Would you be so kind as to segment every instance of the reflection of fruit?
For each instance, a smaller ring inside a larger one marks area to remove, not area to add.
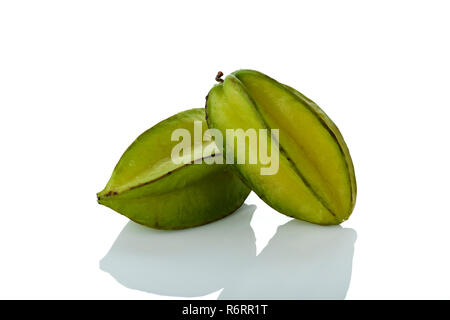
[[[151,227],[161,229],[178,229],[202,225],[221,218],[231,213],[241,206],[250,191],[233,171],[231,166],[216,164],[193,164],[196,153],[192,142],[192,162],[188,164],[175,164],[171,159],[171,151],[178,142],[170,140],[172,133],[175,129],[184,128],[194,135],[194,121],[203,121],[203,130],[207,130],[204,109],[192,109],[173,116],[159,123],[139,136],[124,153],[116,166],[112,175],[104,190],[97,194],[99,203],[105,205],[139,223]],[[207,148],[203,150],[211,149],[211,154],[203,154],[204,158],[214,156],[212,148]]]
[[[163,232],[149,229],[131,222],[126,225],[117,238],[108,253],[100,262],[100,268],[107,272],[119,282],[129,288],[140,290],[161,295],[181,297],[196,297],[205,295],[218,291],[236,281],[242,273],[245,266],[251,265],[255,258],[256,253],[255,236],[250,225],[251,218],[257,206],[243,204],[235,213],[216,222],[197,228],[189,229],[178,232]]]
[[[297,220],[292,220],[279,227],[264,249],[258,255],[256,259],[241,269],[235,280],[227,284],[218,299],[232,300],[241,299],[298,299],[344,299],[348,290],[352,271],[352,263],[354,252],[354,245],[357,236],[355,230],[339,226],[332,226],[324,227]]]
[[[336,126],[316,104],[293,89],[278,82],[259,72],[248,70],[239,70],[226,77],[213,87],[209,93],[206,104],[207,119],[209,127],[218,129],[225,135],[226,129],[279,129],[279,171],[273,175],[260,175],[261,168],[265,167],[260,160],[255,164],[244,163],[235,165],[250,187],[265,201],[275,209],[289,216],[319,224],[339,224],[350,216],[354,206],[356,197],[356,184],[352,160],[343,138]],[[230,142],[225,143],[226,152],[230,154]],[[278,142],[272,137],[267,140],[269,144]],[[257,150],[246,150],[248,156],[252,151],[258,154]],[[258,143],[252,147],[257,148]]]

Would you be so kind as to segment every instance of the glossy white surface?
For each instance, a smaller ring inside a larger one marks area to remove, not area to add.
[[[449,147],[450,85],[449,3],[442,1],[379,1],[370,3],[358,1],[270,2],[260,1],[170,1],[158,2],[136,1],[4,1],[0,3],[0,131],[1,137],[0,178],[0,298],[115,298],[134,299],[263,297],[268,298],[450,298],[449,210],[450,151]],[[341,129],[353,157],[358,183],[358,198],[353,216],[340,227],[320,227],[282,217],[252,194],[240,211],[217,223],[185,231],[165,232],[144,229],[96,202],[95,194],[104,187],[118,158],[138,134],[163,119],[187,108],[201,107],[219,69],[228,73],[240,68],[254,68],[292,86],[319,104]]]
[[[100,263],[101,269],[111,274],[117,281],[130,288],[168,296],[193,297],[213,293],[223,289],[218,299],[245,299],[249,297],[265,299],[303,299],[307,298],[336,299],[344,298],[348,288],[352,267],[353,245],[357,235],[353,230],[336,226],[325,228],[307,223],[293,220],[279,227],[274,236],[260,254],[256,256],[255,236],[250,224],[256,205],[245,205],[232,215],[215,223],[192,229],[171,232],[154,230],[129,222],[121,232],[110,250]]]

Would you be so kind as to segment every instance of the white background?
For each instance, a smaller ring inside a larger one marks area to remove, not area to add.
[[[0,6],[0,128],[1,137],[0,180],[0,298],[121,298],[146,299],[167,297],[126,288],[98,266],[128,220],[96,202],[95,194],[104,187],[119,157],[136,136],[159,121],[187,108],[201,107],[218,70],[228,73],[241,68],[256,69],[294,87],[319,104],[341,129],[353,157],[358,185],[356,210],[343,227],[353,229],[357,233],[348,299],[385,298],[450,298],[450,229],[450,169],[449,134],[450,98],[450,7],[447,1],[292,1],[229,1],[1,1]],[[266,206],[253,193],[245,203],[257,205],[251,224],[255,232],[257,251],[261,251],[280,225],[289,220]],[[215,291],[202,297],[216,298],[221,291]]]

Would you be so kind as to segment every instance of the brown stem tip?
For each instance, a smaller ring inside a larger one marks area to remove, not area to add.
[[[215,79],[216,81],[222,83],[224,80],[220,78],[224,75],[222,71],[219,71],[216,76]]]

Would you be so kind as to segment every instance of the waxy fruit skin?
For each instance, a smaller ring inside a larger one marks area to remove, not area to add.
[[[98,202],[112,209],[138,223],[155,229],[182,229],[202,225],[222,218],[230,214],[240,207],[248,196],[250,190],[242,181],[232,166],[221,164],[194,163],[194,151],[194,145],[192,144],[192,161],[187,164],[175,164],[171,159],[172,148],[180,141],[171,141],[172,132],[176,129],[187,129],[194,137],[194,121],[201,121],[203,133],[207,128],[204,109],[192,109],[177,114],[159,123],[139,136],[127,149],[117,164],[109,181],[103,191],[97,194]],[[222,157],[222,154],[203,154],[202,159],[213,157]],[[203,142],[203,147],[212,142]]]

